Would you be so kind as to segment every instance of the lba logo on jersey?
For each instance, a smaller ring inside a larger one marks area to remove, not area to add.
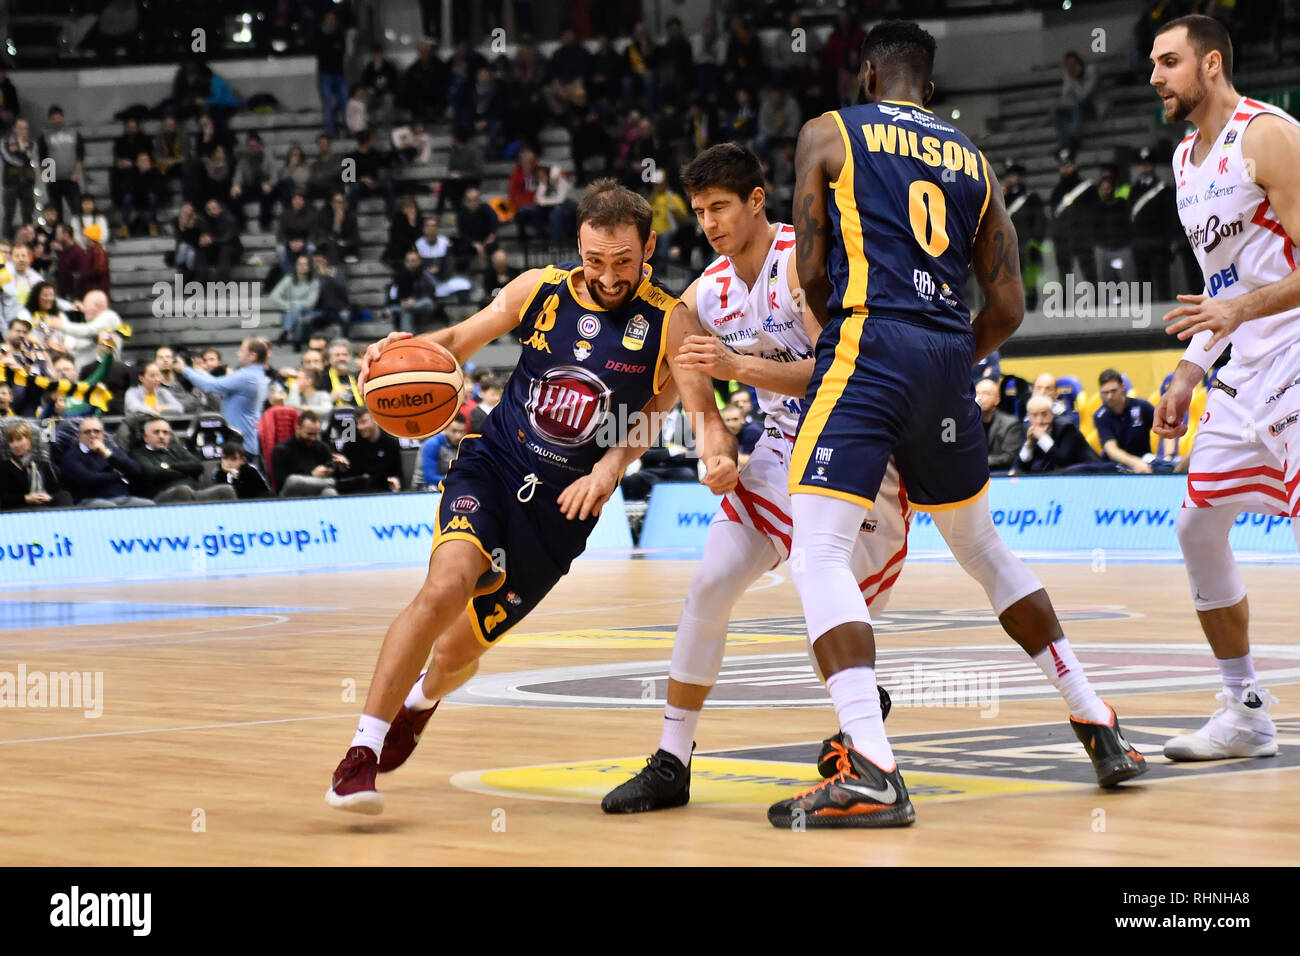
[[[577,447],[590,439],[609,410],[610,390],[598,376],[583,368],[575,366],[559,366],[549,370],[532,383],[526,410],[534,429],[547,441],[565,447]]]

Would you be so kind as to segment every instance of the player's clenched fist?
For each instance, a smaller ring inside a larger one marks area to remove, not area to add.
[[[730,493],[735,487],[738,481],[738,468],[735,460],[727,456],[721,455],[715,455],[703,460],[707,470],[706,476],[702,479],[704,485],[717,495],[724,495]]]
[[[1184,422],[1192,397],[1191,391],[1176,383],[1172,383],[1161,397],[1155,409],[1153,424],[1153,431],[1162,438],[1179,438],[1187,432],[1187,426]]]
[[[395,331],[389,333],[384,339],[369,346],[363,356],[358,377],[358,389],[362,388],[367,380],[370,363],[378,358],[380,354],[386,347],[394,342],[413,337],[411,333]]]

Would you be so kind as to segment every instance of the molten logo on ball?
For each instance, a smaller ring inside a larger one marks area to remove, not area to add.
[[[374,402],[376,409],[385,412],[395,412],[426,405],[433,404],[435,400],[431,392],[426,391],[416,393],[406,392],[393,397],[381,395],[375,397]]]

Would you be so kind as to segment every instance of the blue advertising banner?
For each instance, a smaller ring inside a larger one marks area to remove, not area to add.
[[[439,495],[431,493],[256,501],[134,508],[12,512],[0,514],[0,584],[74,583],[140,577],[179,576],[427,562],[434,533]],[[588,542],[588,551],[631,549],[632,543],[621,492],[615,490]]]
[[[1181,476],[1043,476],[1020,478],[993,478],[989,493],[992,518],[1007,544],[1014,549],[1067,551],[1105,549],[1178,552],[1175,523],[1185,495],[1186,479]],[[656,484],[647,509],[639,546],[648,549],[700,549],[720,499],[698,484]],[[1229,541],[1239,551],[1290,553],[1297,549],[1290,518],[1255,514],[1239,514]],[[913,517],[908,547],[919,551],[942,550],[946,547],[929,514],[918,512]]]

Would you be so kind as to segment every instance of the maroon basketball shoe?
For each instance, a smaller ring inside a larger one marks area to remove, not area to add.
[[[378,768],[378,759],[370,747],[355,746],[350,749],[335,771],[331,787],[326,794],[326,803],[337,809],[370,815],[381,814],[384,804],[384,797],[377,791],[375,781]]]
[[[423,711],[414,711],[404,705],[392,722],[386,736],[378,766],[379,773],[388,773],[400,767],[409,757],[418,743],[426,726],[438,706],[437,702],[433,707]]]

